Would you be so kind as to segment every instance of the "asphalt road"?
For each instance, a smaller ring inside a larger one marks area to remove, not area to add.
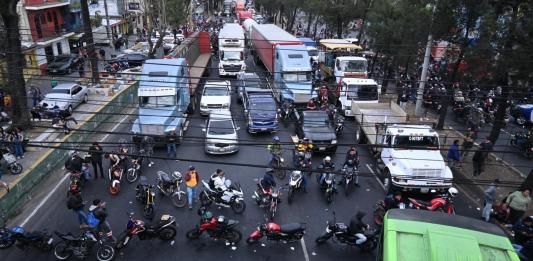
[[[166,197],[157,196],[155,201],[157,205],[156,215],[169,214],[176,216],[179,227],[177,237],[173,243],[156,240],[143,242],[136,238],[117,256],[117,260],[160,260],[178,257],[182,260],[286,260],[375,260],[374,253],[362,253],[357,249],[330,242],[322,245],[315,244],[315,240],[325,229],[326,221],[332,218],[332,211],[337,212],[337,221],[348,222],[349,218],[359,210],[367,212],[366,221],[371,224],[372,206],[385,195],[382,187],[375,177],[366,175],[360,178],[360,187],[347,197],[342,192],[336,195],[333,203],[327,204],[319,189],[315,179],[310,179],[309,194],[296,194],[293,204],[289,206],[286,201],[282,202],[275,222],[281,223],[298,222],[307,222],[307,231],[303,241],[290,244],[266,242],[252,246],[247,246],[244,240],[263,219],[263,210],[256,206],[251,196],[256,187],[257,180],[262,177],[264,169],[229,165],[224,163],[243,163],[265,165],[270,157],[264,145],[242,146],[238,153],[226,156],[208,156],[204,152],[201,127],[205,125],[205,120],[197,112],[191,118],[191,127],[186,134],[183,144],[178,147],[178,158],[207,161],[203,163],[170,160],[154,160],[155,164],[151,168],[144,166],[144,171],[149,180],[155,183],[157,170],[169,172],[177,170],[184,173],[189,165],[194,165],[199,170],[201,178],[206,179],[217,167],[225,170],[227,178],[241,183],[245,194],[247,209],[242,215],[236,215],[229,209],[211,208],[215,215],[221,215],[240,221],[238,228],[243,233],[243,239],[240,244],[233,246],[204,237],[196,240],[186,240],[185,233],[200,221],[195,211],[175,208]],[[106,201],[109,214],[109,221],[116,237],[124,230],[127,222],[127,213],[133,211],[139,219],[142,215],[142,208],[135,201],[135,184],[124,184],[119,195],[111,196],[107,191],[108,181],[100,179],[91,182],[82,194],[89,203],[96,198]],[[65,181],[42,205],[29,220],[25,227],[29,230],[47,228],[49,232],[56,230],[77,233],[78,229],[77,218],[74,213],[66,208],[66,197],[67,185]],[[23,251],[13,247],[2,251],[2,260],[54,260],[53,253],[40,253],[36,250]],[[269,134],[252,136],[247,133],[243,119],[242,107],[235,103],[235,97],[231,108],[241,128],[238,133],[240,139],[257,141],[266,144],[270,142],[273,135]],[[457,213],[472,216],[479,215],[472,202],[461,194],[456,201]],[[373,159],[367,149],[361,148],[359,152],[361,156],[361,172],[366,173],[375,172]],[[342,138],[338,139],[339,144],[350,144],[354,142],[352,122],[348,120]],[[278,134],[283,142],[290,142],[290,136],[294,131],[294,126],[281,127]],[[337,165],[342,164],[348,146],[340,146],[333,159]],[[129,132],[131,125],[127,119],[113,131],[125,133]],[[114,134],[107,136],[105,141],[116,141],[122,138],[129,138],[124,135]],[[48,184],[42,187],[43,195],[48,194],[55,184]],[[34,207],[25,210],[16,220],[25,219]],[[42,202],[43,197],[36,197],[30,205],[35,206]],[[290,159],[292,147],[286,146],[285,158]],[[313,160],[315,167],[322,158],[316,155]],[[165,157],[166,151],[156,151],[156,156]],[[278,182],[283,185],[287,180]],[[215,70],[211,75],[217,75]]]

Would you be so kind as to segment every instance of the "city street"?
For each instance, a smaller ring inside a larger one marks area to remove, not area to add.
[[[155,183],[156,173],[159,169],[168,173],[178,170],[184,174],[189,165],[194,165],[199,172],[202,179],[207,180],[217,167],[225,170],[227,178],[241,183],[245,195],[247,207],[243,214],[237,216],[229,209],[210,208],[215,215],[223,215],[229,218],[239,220],[238,228],[244,236],[240,243],[234,246],[212,240],[205,237],[195,240],[186,240],[185,233],[199,222],[199,217],[196,213],[185,208],[177,209],[170,203],[170,199],[158,194],[156,198],[156,217],[166,214],[174,215],[179,225],[177,237],[171,242],[163,242],[157,239],[145,242],[135,239],[117,255],[116,260],[158,260],[175,257],[181,260],[284,260],[367,260],[375,260],[374,253],[363,253],[357,249],[337,244],[331,241],[323,245],[317,245],[314,239],[324,232],[326,221],[332,219],[332,211],[336,212],[338,222],[347,222],[359,210],[367,212],[365,221],[372,224],[373,205],[385,196],[383,187],[371,173],[377,172],[374,167],[375,163],[368,150],[363,147],[359,149],[361,160],[361,170],[360,186],[350,196],[346,197],[341,187],[333,202],[328,205],[319,189],[314,176],[310,179],[309,192],[295,195],[294,202],[289,206],[286,201],[286,195],[282,196],[283,201],[280,205],[279,215],[274,220],[278,223],[303,222],[307,224],[305,239],[298,243],[288,244],[265,242],[250,246],[245,243],[245,239],[263,219],[263,210],[256,205],[252,195],[256,188],[256,182],[264,173],[264,167],[244,167],[237,164],[266,165],[270,157],[266,147],[273,135],[269,134],[252,136],[247,133],[242,108],[233,96],[232,112],[240,129],[238,133],[241,142],[261,143],[261,145],[241,145],[239,152],[233,155],[223,156],[209,156],[204,153],[203,134],[202,129],[205,125],[205,119],[196,112],[191,118],[190,126],[183,143],[178,148],[178,158],[195,160],[197,162],[155,159],[153,167],[143,166],[144,173],[151,182]],[[77,234],[79,230],[76,215],[66,208],[66,200],[67,182],[63,182],[57,190],[52,189],[63,175],[61,170],[40,187],[42,197],[36,197],[9,225],[25,224],[25,229],[32,230],[47,228],[51,233],[55,230]],[[134,212],[137,218],[142,218],[142,208],[135,202],[135,184],[129,184],[123,179],[123,189],[118,196],[111,196],[107,189],[108,183],[106,179],[92,180],[83,193],[87,208],[95,197],[106,201],[109,214],[108,220],[116,237],[126,228],[127,212]],[[34,249],[23,251],[14,247],[2,251],[2,260],[54,260],[53,253],[41,253]],[[341,166],[349,144],[354,143],[353,128],[353,121],[347,120],[342,138],[338,139],[339,147],[333,158],[337,166]],[[115,142],[122,138],[129,139],[130,121],[135,117],[131,115],[121,120],[118,116],[115,125],[104,131],[111,131],[117,134],[106,135],[104,142]],[[476,217],[480,214],[475,205],[464,194],[460,194],[455,202],[458,214]],[[278,134],[284,143],[290,143],[290,135],[294,133],[294,126],[280,127]],[[286,159],[291,160],[292,146],[287,145],[284,154]],[[314,166],[318,166],[322,156],[315,155],[313,162]],[[248,64],[250,70],[264,70],[264,68]],[[156,156],[165,157],[167,152],[158,149]],[[46,200],[42,200],[51,189],[53,194]],[[211,69],[211,77],[217,76],[217,70]],[[284,185],[288,178],[283,181],[277,180],[279,185]]]

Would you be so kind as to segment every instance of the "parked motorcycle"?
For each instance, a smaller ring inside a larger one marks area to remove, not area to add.
[[[277,212],[278,205],[281,201],[281,191],[283,187],[280,187],[276,190],[272,188],[268,190],[264,189],[260,182],[263,180],[259,180],[258,185],[258,190],[254,191],[255,195],[256,202],[260,207],[265,209],[265,215],[268,220],[273,220]]]
[[[513,147],[518,148],[522,155],[525,157],[529,159],[533,158],[533,143],[532,145],[529,141],[530,139],[530,135],[533,135],[533,134],[522,131],[511,135],[510,143]]]
[[[298,241],[304,236],[306,228],[306,223],[292,223],[281,225],[271,222],[262,224],[255,230],[250,234],[246,241],[249,244],[253,244],[258,242],[262,238],[266,236],[267,240],[272,241],[277,241],[285,243],[289,243]]]
[[[123,170],[121,167],[117,166],[118,167],[113,167],[108,170],[108,175],[110,182],[109,189],[109,193],[112,195],[117,195],[120,191],[120,182],[122,178],[123,174]]]
[[[52,236],[46,230],[30,232],[19,226],[7,229],[4,222],[4,226],[0,230],[0,249],[4,249],[10,247],[15,244],[16,247],[22,250],[32,247],[42,251],[46,252],[51,250],[53,246],[53,240]]]
[[[240,223],[237,220],[227,219],[223,216],[214,217],[211,212],[206,210],[204,206],[198,210],[198,214],[202,217],[199,225],[194,228],[186,233],[186,237],[189,239],[196,239],[200,237],[204,232],[208,234],[213,240],[223,239],[231,243],[237,243],[241,240],[242,236],[240,232],[236,230],[236,226]]]
[[[161,216],[161,219],[157,223],[151,224],[146,224],[143,220],[133,219],[133,213],[129,213],[129,219],[127,223],[126,230],[121,233],[115,247],[119,249],[126,247],[133,237],[137,236],[141,240],[146,240],[154,238],[158,238],[164,241],[168,241],[174,239],[177,233],[177,225],[175,217],[166,214]]]
[[[154,190],[153,185],[149,184],[147,178],[143,176],[142,176],[140,180],[138,185],[136,187],[136,199],[144,206],[143,211],[144,216],[147,218],[153,218],[154,212],[155,198],[155,194]]]
[[[343,184],[345,192],[345,195],[348,196],[355,186],[359,186],[359,172],[357,167],[353,160],[349,160],[345,166],[341,169],[342,177],[341,183]]]
[[[243,213],[246,208],[246,205],[243,196],[243,192],[239,183],[231,184],[232,181],[226,180],[226,184],[227,190],[222,192],[217,191],[209,186],[210,185],[203,180],[202,179],[202,183],[205,189],[205,190],[200,193],[199,197],[200,203],[204,206],[208,206],[213,203],[218,206],[230,208],[237,214]]]
[[[412,208],[425,210],[438,211],[449,214],[455,214],[455,209],[454,204],[451,198],[452,197],[444,196],[434,197],[430,202],[411,198],[408,198],[410,203],[409,204],[409,208]],[[434,206],[436,206],[434,205],[441,206],[434,209],[429,209],[429,207]]]
[[[2,157],[6,163],[7,168],[10,173],[14,175],[22,173],[23,167],[17,160],[17,159],[14,154],[12,154],[8,148],[6,147],[5,147],[0,150]]]
[[[171,198],[172,202],[175,206],[180,208],[186,206],[187,202],[186,192],[181,190],[180,184],[183,182],[182,174],[176,171],[172,173],[171,177],[166,173],[162,171],[158,171],[157,174],[158,175],[157,180],[157,186],[161,194]]]
[[[139,152],[139,156],[135,157],[137,158],[132,158],[131,163],[132,161],[132,167],[128,169],[127,173],[126,178],[129,183],[131,183],[135,182],[142,173],[141,169],[143,161],[144,150],[142,148]]]
[[[333,212],[333,221],[328,221],[326,226],[325,233],[320,236],[316,239],[316,243],[320,244],[324,243],[333,237],[339,243],[348,245],[352,246],[356,246],[365,252],[369,252],[374,250],[378,244],[378,234],[376,230],[371,230],[369,229],[364,232],[365,237],[366,236],[367,240],[361,244],[356,244],[357,239],[355,235],[350,232],[347,225],[343,223],[336,223],[336,217],[335,212]]]
[[[289,179],[288,190],[287,195],[288,193],[288,203],[291,204],[294,196],[294,193],[299,190],[303,190],[303,175],[304,175],[301,171],[295,170],[296,171],[292,171]]]
[[[115,255],[115,250],[112,244],[103,237],[89,230],[85,230],[79,236],[75,236],[70,233],[65,234],[55,231],[55,233],[62,241],[57,244],[54,249],[54,255],[59,260],[65,260],[73,256],[79,259],[87,258],[91,253],[94,248],[96,248],[96,257],[98,261],[109,261],[113,259]]]

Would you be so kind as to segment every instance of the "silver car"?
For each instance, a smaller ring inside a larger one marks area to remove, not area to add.
[[[66,83],[64,84],[60,84],[53,88],[51,92],[46,94],[44,98],[40,103],[42,105],[47,104],[46,108],[52,109],[57,106],[61,110],[68,110],[71,114],[75,107],[82,103],[86,103],[88,100],[88,87],[84,86],[74,83]]]
[[[239,151],[237,130],[239,129],[234,122],[230,110],[217,110],[210,113],[207,122],[207,128],[202,130],[205,132],[205,152],[208,154],[230,154]]]

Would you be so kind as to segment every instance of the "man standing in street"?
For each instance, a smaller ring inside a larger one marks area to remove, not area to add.
[[[196,194],[196,189],[199,182],[199,175],[194,166],[189,166],[189,170],[186,174],[185,178],[187,189],[188,201],[189,209],[192,210],[193,199],[195,198]]]
[[[147,158],[149,161],[148,167],[151,167],[154,163],[152,160],[153,153],[153,149],[155,141],[154,141],[153,137],[147,135],[146,137],[145,135],[142,141],[142,146],[146,152]]]
[[[171,131],[166,137],[167,155],[167,157],[172,158],[177,158],[177,153],[176,144],[177,138],[176,133],[175,131]]]
[[[480,148],[475,152],[473,158],[472,157],[473,165],[473,176],[475,177],[480,175],[484,170],[484,164],[489,154],[493,147],[492,143],[488,137],[487,137],[484,142],[480,144]]]
[[[449,148],[448,152],[447,157],[451,166],[452,167],[456,167],[460,168],[461,167],[460,162],[459,142],[459,141],[460,140],[454,140],[452,145]]]
[[[95,180],[98,176],[97,166],[102,178],[104,178],[103,166],[102,165],[103,150],[101,146],[100,146],[98,142],[93,142],[91,147],[89,148],[89,152],[91,156],[91,161],[95,176]]]
[[[30,90],[31,91],[29,91],[32,98],[32,101],[33,107],[37,106],[37,105],[39,102],[41,95],[41,90],[37,87],[33,85],[31,85]]]
[[[67,200],[67,208],[70,209],[77,215],[80,227],[81,228],[86,227],[87,225],[87,219],[86,215],[84,211],[84,205],[80,190],[74,190],[69,196]]]
[[[483,219],[487,222],[489,222],[491,214],[492,206],[497,196],[497,184],[501,183],[500,182],[499,179],[495,179],[484,192],[485,193],[484,206],[484,207],[481,214],[482,219]]]

